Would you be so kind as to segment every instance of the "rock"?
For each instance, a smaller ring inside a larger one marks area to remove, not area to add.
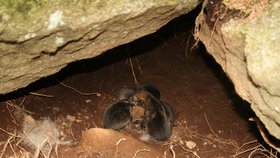
[[[197,26],[200,25],[200,31],[196,33],[206,47],[208,51],[222,67],[222,68],[234,84],[236,91],[240,96],[251,104],[251,107],[270,133],[272,135],[278,139],[280,139],[280,72],[280,55],[279,53],[280,47],[279,43],[280,39],[280,2],[276,0],[269,1],[254,1],[254,4],[246,3],[248,1],[240,1],[237,3],[225,0],[223,4],[215,4],[211,1],[206,6],[206,12],[200,15],[196,20]],[[220,14],[216,14],[215,10],[220,10]],[[246,4],[238,4],[242,2]]]
[[[118,158],[131,157],[142,157],[153,158],[162,156],[163,152],[154,147],[132,137],[111,129],[93,128],[83,131],[81,140],[78,145],[71,149],[72,152],[67,151],[63,153],[64,157],[100,157],[98,156],[107,157],[114,157]]]
[[[103,1],[98,0],[92,1],[69,1],[65,0],[51,1],[44,0],[38,1],[27,0],[25,1],[2,1],[0,7],[0,86],[0,93],[3,94],[16,90],[29,84],[43,77],[56,73],[71,62],[83,59],[95,57],[108,50],[115,47],[132,41],[143,36],[154,32],[171,20],[180,15],[185,14],[193,9],[199,4],[200,0],[161,0],[157,1],[143,0],[123,0],[113,1],[115,0]]]
[[[197,145],[195,142],[191,141],[187,141],[185,142],[187,147],[192,150],[193,149],[198,146]]]

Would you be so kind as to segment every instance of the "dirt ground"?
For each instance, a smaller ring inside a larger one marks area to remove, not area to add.
[[[134,152],[138,144],[140,150],[132,157],[147,157],[140,154],[144,153],[153,157],[153,153],[161,153],[161,157],[213,158],[232,157],[242,158],[250,156],[256,158],[272,156],[265,150],[254,123],[247,120],[255,114],[250,109],[249,104],[242,100],[235,92],[233,86],[221,69],[207,53],[202,44],[192,48],[194,42],[192,36],[192,30],[197,10],[173,21],[155,33],[130,43],[111,50],[98,57],[73,63],[54,75],[43,79],[23,89],[7,95],[1,96],[0,110],[0,145],[1,157],[28,157],[26,153],[33,155],[36,149],[23,143],[17,144],[17,135],[22,129],[22,122],[18,121],[15,115],[16,107],[23,109],[36,120],[49,119],[56,123],[63,132],[63,139],[77,142],[70,145],[60,145],[57,152],[53,149],[50,157],[98,157],[121,157],[122,153],[132,152],[131,148],[121,148],[122,144],[120,138],[118,144],[110,145],[110,136],[117,138],[129,136],[126,140],[135,141],[137,145],[130,145]],[[102,128],[103,113],[109,105],[115,102],[119,90],[125,87],[133,87],[138,84],[149,83],[156,85],[160,89],[163,99],[170,103],[176,113],[176,121],[172,137],[168,142],[153,142],[143,143],[138,139],[139,133],[132,130],[112,131],[112,135],[107,137],[104,144],[101,134],[99,141],[92,134],[92,139],[82,137],[82,131],[92,128]],[[91,146],[100,144],[103,148],[93,147],[97,152],[91,154],[83,152],[82,143],[85,147],[86,142]],[[114,154],[104,154],[103,149],[112,150]],[[39,157],[45,157],[41,153]]]

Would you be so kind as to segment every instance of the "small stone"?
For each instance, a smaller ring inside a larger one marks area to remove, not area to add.
[[[184,142],[181,140],[179,140],[179,143],[182,145],[184,145]]]
[[[84,101],[86,102],[84,103],[89,103],[93,100],[89,99]]]
[[[79,123],[83,121],[81,119],[77,119],[76,122]]]
[[[53,107],[52,110],[56,112],[59,112],[60,110],[61,109],[57,107]]]
[[[185,141],[186,145],[189,149],[193,149],[197,146],[195,142],[191,141],[186,141],[186,143]]]
[[[60,135],[62,138],[65,134],[64,131],[60,131]]]
[[[77,119],[76,118],[75,116],[67,115],[66,119],[67,117],[67,121],[68,120],[72,122],[73,122]]]

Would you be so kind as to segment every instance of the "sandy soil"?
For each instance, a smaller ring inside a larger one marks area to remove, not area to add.
[[[47,118],[55,122],[62,131],[64,140],[74,140],[74,144],[70,146],[60,145],[57,151],[60,157],[122,157],[128,153],[132,154],[138,152],[135,157],[159,156],[164,157],[199,157],[203,158],[212,157],[246,157],[250,154],[258,156],[264,156],[261,151],[256,149],[262,149],[254,123],[247,120],[254,115],[247,103],[237,96],[231,83],[221,69],[209,55],[201,44],[191,49],[193,44],[192,31],[194,20],[197,10],[188,15],[178,18],[157,32],[134,42],[113,49],[96,58],[85,60],[71,64],[57,74],[41,80],[12,94],[1,96],[0,109],[1,130],[0,135],[0,147],[4,157],[15,155],[22,158],[25,153],[33,154],[35,150],[23,144],[16,145],[17,140],[12,134],[20,133],[22,126],[22,122],[18,121],[14,115],[15,105],[23,108],[36,120]],[[92,128],[102,128],[102,120],[105,109],[114,102],[120,89],[124,87],[134,87],[138,83],[150,83],[155,85],[160,89],[163,99],[171,104],[177,116],[172,138],[165,142],[142,142],[138,139],[139,133],[132,130],[112,131],[106,136],[104,131],[91,129],[90,132],[85,130]],[[130,141],[119,142],[123,137]],[[52,157],[57,156],[53,148]],[[42,93],[46,96],[38,96]],[[11,138],[7,144],[7,138]],[[113,140],[113,138],[121,138]]]

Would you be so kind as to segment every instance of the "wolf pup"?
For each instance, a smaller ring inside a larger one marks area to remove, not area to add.
[[[130,122],[132,118],[130,112],[131,104],[125,100],[122,100],[109,106],[105,112],[103,120],[103,124],[104,128],[108,128],[117,130],[122,129],[130,125]]]
[[[160,92],[158,88],[156,86],[148,84],[143,84],[136,87],[137,88],[132,88],[122,89],[119,94],[118,99],[120,100],[127,99],[133,95],[134,95],[134,93],[140,90],[144,90],[148,92],[154,96],[155,98],[160,99]]]
[[[132,88],[122,89],[119,94],[118,99],[120,100],[124,100],[128,99],[136,93],[136,92],[141,91],[143,90],[148,92],[154,96],[155,98],[160,99],[160,93],[159,89],[155,86],[150,84],[141,84],[143,85],[139,85],[135,88]],[[130,109],[131,117],[132,115],[131,124],[131,128],[141,129],[142,121],[143,123],[145,110],[143,107],[135,105],[132,105]]]
[[[140,90],[136,92],[135,91],[134,95],[129,98],[129,102],[134,106],[140,106],[144,107],[145,110],[144,117],[142,124],[142,129],[150,136],[159,141],[164,141],[169,139],[172,133],[173,127],[174,118],[174,114],[172,109],[170,105],[166,102],[160,100],[155,97],[150,93],[144,90]]]

